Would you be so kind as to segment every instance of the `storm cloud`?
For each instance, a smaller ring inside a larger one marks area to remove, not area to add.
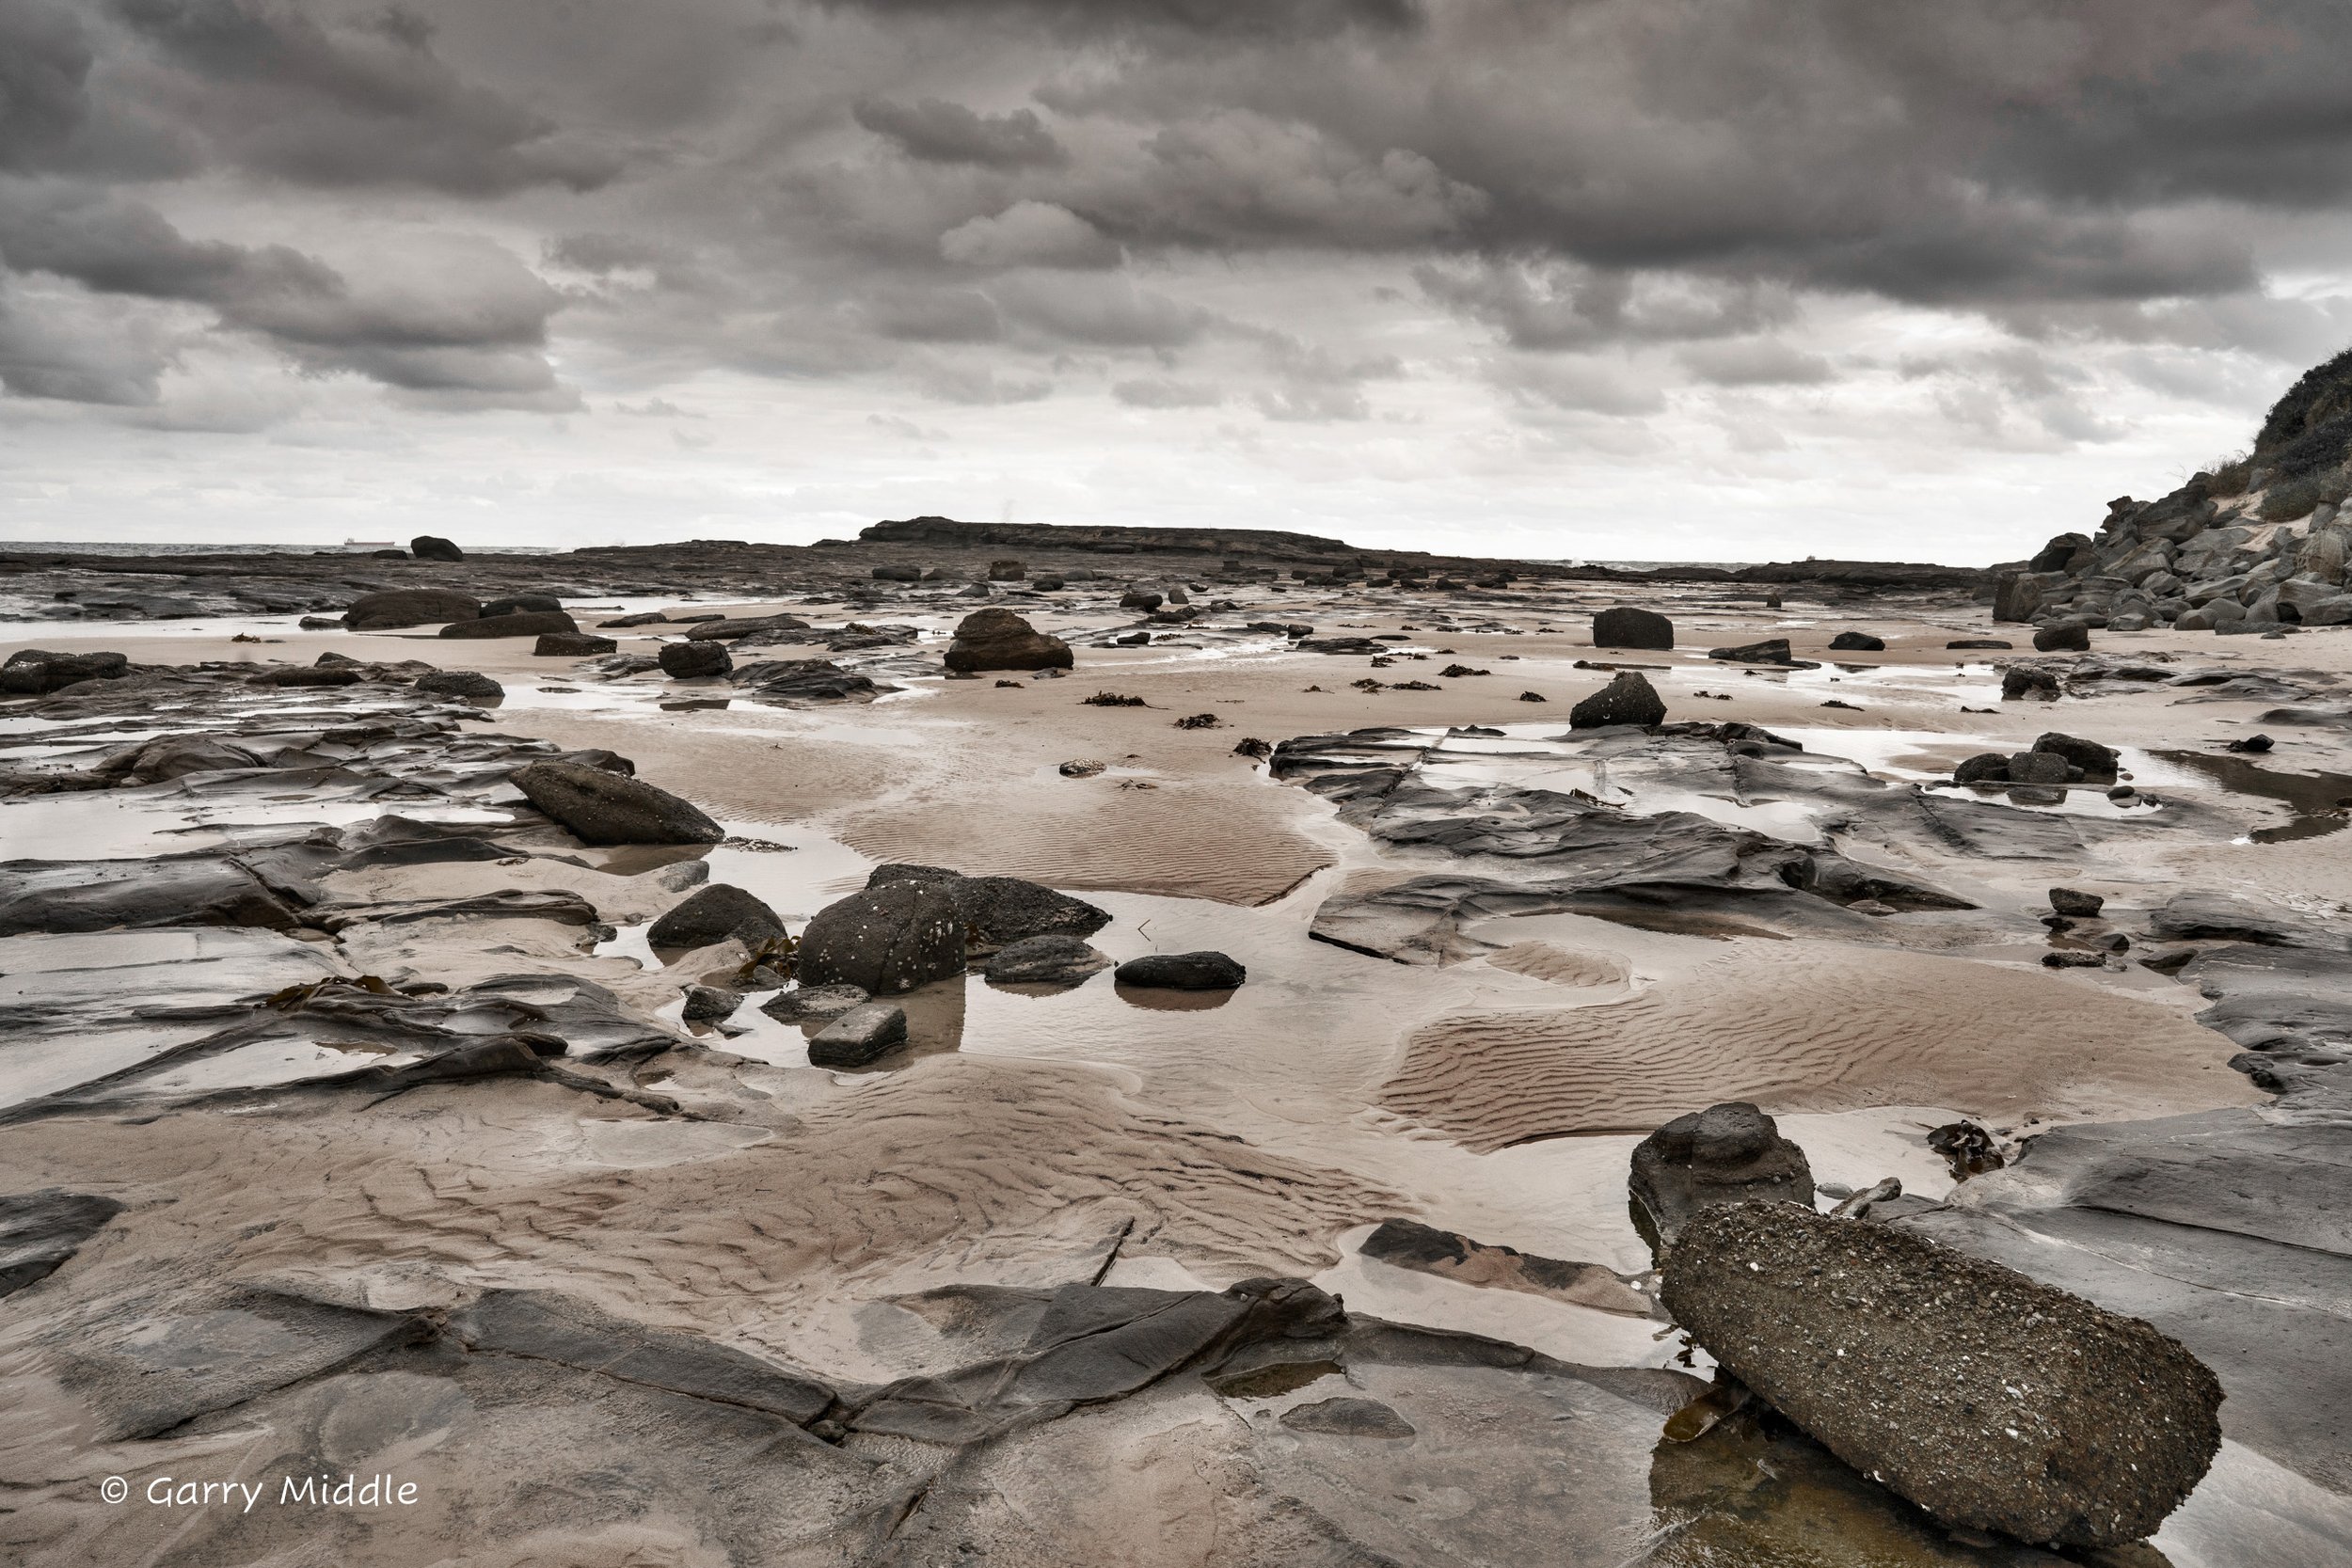
[[[675,480],[722,515],[775,497],[774,537],[815,535],[899,506],[1172,520],[1214,493],[1299,525],[1372,537],[1444,530],[1497,549],[1572,555],[1618,535],[1624,497],[1675,484],[1726,537],[1672,546],[1708,555],[1891,548],[1872,508],[1820,500],[1946,473],[1919,527],[1963,531],[1892,551],[1979,560],[2016,552],[2136,473],[2143,489],[2229,440],[2277,388],[2352,336],[2352,121],[2340,83],[2352,55],[2352,9],[2331,0],[1959,0],[1929,8],[1859,0],[740,0],[464,4],[459,0],[0,0],[0,420],[69,432],[93,451],[135,422],[151,463],[207,465],[252,440],[322,453],[320,474],[364,474],[351,446],[441,460],[444,487],[492,486],[510,531],[672,526],[671,509],[588,497],[658,493]],[[1156,467],[1180,449],[1202,499],[1174,495]],[[95,510],[113,479],[72,479]]]

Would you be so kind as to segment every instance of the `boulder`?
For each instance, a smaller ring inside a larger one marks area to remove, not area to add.
[[[869,887],[824,908],[808,923],[800,942],[798,975],[803,986],[853,985],[874,995],[897,994],[962,973],[966,960],[965,926],[952,895],[936,883],[908,879]]]
[[[465,594],[437,589],[400,589],[364,594],[353,601],[344,613],[343,622],[352,630],[388,629],[474,620],[482,613],[479,601]]]
[[[867,1003],[847,1009],[811,1037],[808,1050],[811,1066],[845,1069],[866,1066],[907,1041],[907,1018],[903,1007],[883,1003]]]
[[[1708,650],[1709,659],[1770,665],[1789,665],[1796,662],[1791,658],[1790,644],[1788,639],[1772,639],[1746,645]]]
[[[1828,646],[1833,651],[1859,651],[1877,652],[1883,651],[1886,645],[1883,640],[1869,634],[1850,630],[1836,634]]]
[[[724,830],[691,802],[634,778],[580,762],[553,760],[532,763],[513,773],[513,782],[537,808],[590,845],[659,844],[714,844],[724,840]]]
[[[505,691],[501,684],[488,675],[468,671],[437,671],[417,678],[413,689],[423,694],[447,697],[472,702],[491,702],[502,700]]]
[[[1022,581],[1027,577],[1024,562],[1015,559],[1000,559],[990,562],[988,572],[989,579],[994,581]]]
[[[1953,1528],[2076,1547],[2115,1547],[2148,1537],[2201,1480],[2218,1449],[2220,1387],[2211,1371],[2183,1346],[2141,1321],[2121,1316],[2003,1267],[1887,1225],[1825,1217],[1792,1203],[1758,1202],[1714,1208],[1692,1217],[1664,1259],[1661,1299],[1677,1323],[1731,1374],[1844,1461]]]
[[[1802,1148],[1779,1134],[1775,1121],[1752,1103],[1733,1101],[1677,1117],[1645,1137],[1632,1151],[1629,1188],[1633,1223],[1656,1254],[1662,1254],[1701,1209],[1770,1198],[1810,1208],[1815,1194],[1809,1164]]]
[[[564,609],[559,598],[548,594],[526,594],[484,602],[480,613],[485,618],[523,612],[559,612]]]
[[[730,989],[700,985],[686,987],[681,1018],[688,1022],[708,1022],[722,1021],[731,1016],[741,1005],[742,995]]]
[[[693,641],[734,641],[761,634],[812,630],[810,622],[786,612],[773,615],[755,617],[728,617],[714,615],[705,618],[674,617],[671,624],[692,624],[687,637]]]
[[[577,625],[568,614],[559,612],[516,612],[500,616],[453,621],[443,626],[438,635],[443,638],[482,640],[545,636],[550,634],[572,634],[578,632]]]
[[[2087,652],[2090,646],[2088,625],[2078,620],[2054,621],[2037,628],[2032,639],[2034,649],[2039,652],[2067,651]]]
[[[769,905],[742,888],[722,883],[705,885],[656,920],[647,932],[648,942],[655,947],[692,949],[708,946],[736,937],[750,948],[786,934],[784,924]]]
[[[464,552],[450,539],[423,534],[411,539],[410,550],[415,559],[452,562],[464,560]]]
[[[2029,751],[2012,754],[2008,761],[2006,779],[2012,784],[2051,785],[2068,784],[2071,766],[2063,756],[2041,751]]]
[[[1660,695],[1645,676],[1634,671],[1619,671],[1605,688],[1577,703],[1570,711],[1571,729],[1594,728],[1613,725],[1655,726],[1665,721],[1666,708]]]
[[[690,640],[666,643],[660,650],[660,666],[666,675],[681,679],[724,676],[732,673],[734,665],[730,652],[722,641],[711,640]]]
[[[617,642],[613,639],[594,634],[578,632],[563,633],[546,633],[538,637],[533,649],[534,657],[580,657],[600,656],[617,651]]]
[[[948,670],[969,673],[995,670],[1028,670],[1073,667],[1072,650],[1062,639],[1037,632],[1025,619],[1008,609],[993,608],[973,612],[962,620],[944,658]]]
[[[2111,784],[2117,776],[2121,754],[2113,748],[2058,732],[2049,732],[2040,736],[2032,749],[2036,752],[2058,755],[2071,765],[2081,769],[2088,780]]]
[[[798,1023],[830,1020],[870,1000],[869,994],[860,987],[846,985],[822,985],[781,991],[762,1006],[761,1011],[779,1022]]]
[[[1150,611],[1158,610],[1165,601],[1164,595],[1154,592],[1136,590],[1125,593],[1119,601],[1119,608]]]
[[[989,958],[982,972],[988,979],[1000,983],[1073,986],[1112,964],[1112,960],[1078,935],[1059,933],[1027,937],[1007,944]]]
[[[1596,648],[1670,650],[1675,646],[1673,622],[1664,615],[1633,607],[1619,606],[1601,610],[1593,617],[1592,641]]]
[[[71,654],[26,648],[11,655],[0,671],[0,692],[11,695],[45,695],[87,679],[110,680],[123,678],[130,672],[126,655],[111,652]]]
[[[2004,701],[2036,701],[2056,702],[2060,695],[2058,676],[2051,671],[2021,666],[2013,666],[2002,671],[2002,697]]]
[[[1212,950],[1189,953],[1148,955],[1119,965],[1115,973],[1116,983],[1136,988],[1189,990],[1217,990],[1236,989],[1247,980],[1246,967],[1226,955]]]
[[[2063,887],[2053,887],[2047,891],[2048,901],[2055,914],[2071,918],[2097,918],[2104,909],[2104,897],[2098,895]]]
[[[839,702],[870,700],[881,689],[870,677],[853,671],[845,670],[829,660],[814,658],[796,660],[764,660],[738,667],[734,678],[764,700],[782,702]]]
[[[1023,879],[996,876],[968,877],[946,868],[910,863],[890,863],[877,868],[869,877],[868,889],[904,882],[938,886],[953,899],[969,941],[982,947],[997,947],[1045,935],[1088,936],[1110,923],[1111,914],[1097,906]]]
[[[2006,782],[2010,754],[1987,752],[1966,758],[1954,768],[1954,780],[1956,784],[1995,783]]]

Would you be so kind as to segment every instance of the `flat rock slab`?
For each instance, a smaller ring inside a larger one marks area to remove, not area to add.
[[[1820,1216],[1792,1203],[1757,1202],[1706,1209],[1691,1219],[1664,1260],[1661,1297],[1669,1311],[1724,1367],[1842,1459],[1951,1526],[2072,1545],[2118,1546],[2149,1536],[2201,1481],[2220,1445],[2218,1381],[2188,1350],[2151,1326],[1903,1229]]]
[[[0,1296],[8,1295],[49,1275],[121,1211],[122,1204],[100,1196],[48,1189],[0,1196]]]
[[[1469,1285],[1512,1290],[1621,1315],[1646,1317],[1651,1312],[1649,1300],[1603,1265],[1552,1259],[1475,1240],[1408,1220],[1388,1219],[1361,1243],[1363,1257]]]

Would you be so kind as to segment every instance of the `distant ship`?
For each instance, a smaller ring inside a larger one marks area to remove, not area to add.
[[[343,543],[343,547],[347,549],[381,549],[396,547],[396,542],[391,540],[367,541],[347,538]]]

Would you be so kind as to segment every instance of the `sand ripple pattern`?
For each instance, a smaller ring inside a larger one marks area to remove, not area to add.
[[[1678,1114],[1728,1099],[1750,1099],[1775,1112],[1847,1109],[1887,1104],[1945,1104],[1987,1117],[2133,1106],[2132,1115],[2154,1115],[2233,1100],[2225,1064],[2234,1047],[2174,1011],[2084,981],[2007,965],[1901,953],[1857,953],[1824,943],[1771,943],[1708,962],[1684,982],[1613,1004],[1551,1010],[1457,1014],[1420,1030],[1380,1096],[1381,1105],[1483,1152],[1543,1136],[1648,1130]]]

